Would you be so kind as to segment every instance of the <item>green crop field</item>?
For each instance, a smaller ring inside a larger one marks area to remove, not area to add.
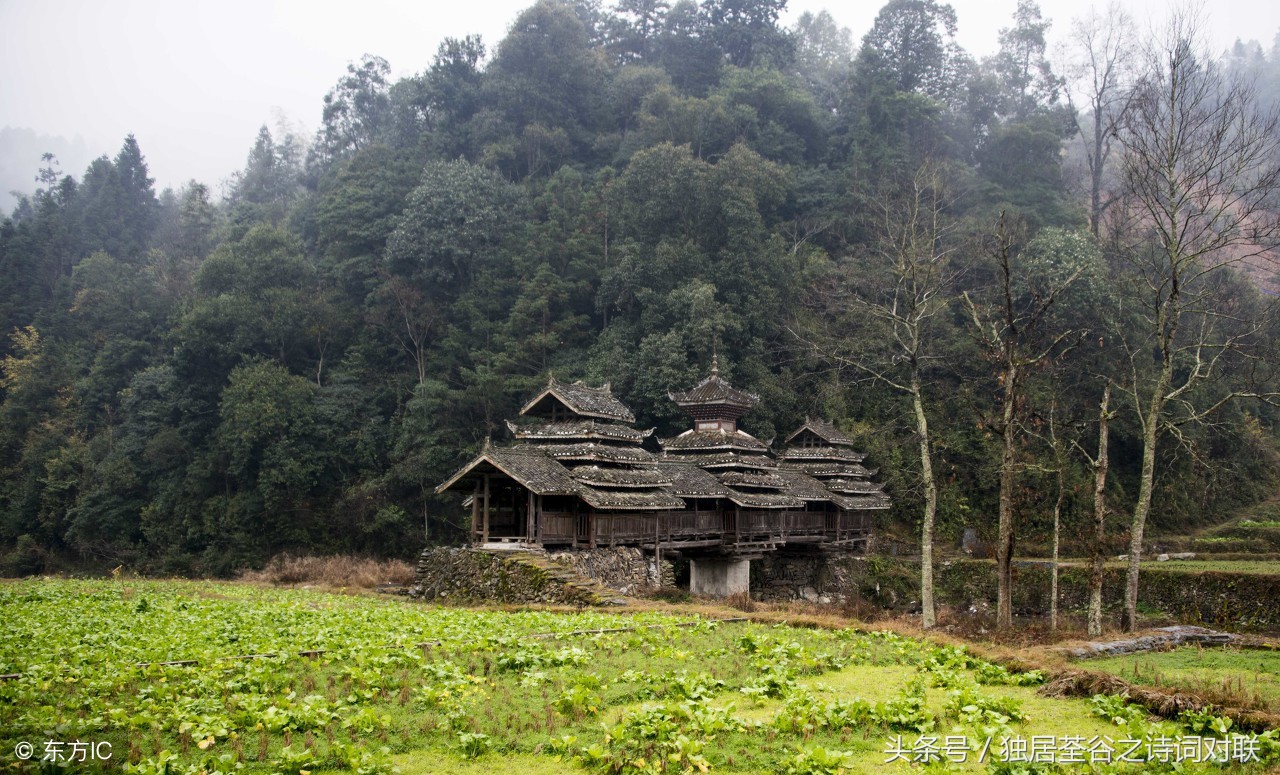
[[[813,629],[651,612],[514,612],[441,608],[399,600],[200,582],[42,580],[0,583],[0,741],[0,768],[56,770],[55,757],[66,771],[117,770],[144,773],[322,772],[401,773],[721,772],[796,773],[915,771],[926,760],[930,771],[1057,772],[1034,758],[1083,761],[1066,771],[1262,771],[1263,765],[1173,763],[1086,764],[1137,746],[1130,758],[1161,755],[1178,735],[1220,736],[1231,732],[1210,715],[1158,722],[1118,698],[1054,699],[1037,695],[1038,673],[1012,674],[965,652],[885,633]],[[1272,733],[1234,740],[1233,756],[1277,761],[1280,743]]]

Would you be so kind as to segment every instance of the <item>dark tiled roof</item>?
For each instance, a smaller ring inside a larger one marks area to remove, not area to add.
[[[836,476],[843,477],[866,478],[875,475],[876,469],[867,469],[856,463],[808,462],[788,460],[784,462],[784,467],[805,472],[811,476],[820,477],[831,477]]]
[[[888,509],[891,505],[891,500],[886,494],[850,496],[842,496],[842,500],[846,503],[845,508],[849,509],[872,510]]]
[[[616,491],[597,489],[583,484],[579,496],[595,509],[608,510],[681,510],[686,507],[682,499],[665,490],[625,491]]]
[[[890,499],[882,492],[877,491],[864,494],[851,495],[829,489],[825,486],[827,483],[814,478],[801,471],[793,469],[780,469],[776,474],[787,480],[789,485],[788,493],[807,501],[830,501],[845,510],[866,509],[882,509],[890,507]],[[882,484],[859,482],[871,487],[882,488]]]
[[[678,496],[687,497],[723,497],[728,495],[729,491],[714,475],[692,464],[664,460],[653,466],[672,479],[672,484],[666,488]]]
[[[787,444],[807,430],[828,444],[840,446],[852,446],[854,441],[842,432],[832,423],[818,419],[806,418],[805,424],[798,429],[785,439],[784,443]]]
[[[735,468],[760,470],[778,468],[778,463],[774,460],[763,455],[745,455],[732,451],[695,454],[676,454],[664,453],[664,459],[686,463],[692,463],[705,468]]]
[[[518,440],[548,440],[553,441],[594,440],[620,441],[638,444],[653,433],[652,429],[643,431],[619,424],[588,419],[579,421],[535,423],[519,425],[507,420],[507,427]]]
[[[835,496],[823,486],[821,482],[799,471],[780,469],[776,475],[786,481],[788,486],[788,493],[806,501],[823,501],[838,502],[836,499],[842,496]]]
[[[669,485],[674,481],[667,473],[652,467],[640,468],[603,468],[596,466],[580,466],[571,469],[571,475],[576,481],[591,485],[610,487],[652,488]]]
[[[869,494],[883,492],[884,484],[862,480],[839,478],[838,479],[823,480],[823,486],[832,491],[847,494]]]
[[[772,473],[762,473],[729,471],[719,475],[719,479],[723,484],[734,487],[781,489],[788,487],[788,481]]]
[[[736,490],[731,490],[728,496],[729,500],[738,505],[749,508],[780,509],[790,508],[794,509],[803,508],[805,502],[796,496],[780,493],[745,492]]]
[[[853,450],[840,447],[789,447],[781,453],[780,457],[785,460],[817,460],[846,461],[858,463],[864,460],[867,455]]]
[[[720,429],[713,430],[688,430],[675,437],[658,441],[665,451],[679,451],[700,449],[715,450],[721,449],[760,452],[767,450],[767,446],[758,439],[740,430],[730,433]]]
[[[567,468],[536,447],[487,447],[483,452],[435,490],[439,493],[449,489],[478,465],[486,462],[532,491],[540,495],[554,494],[577,495],[581,486],[575,482]]]
[[[635,418],[631,410],[612,394],[608,383],[598,388],[591,388],[581,382],[567,383],[560,382],[552,377],[546,387],[521,409],[522,416],[549,395],[554,396],[573,412],[584,417],[592,417],[629,423],[634,422]]]
[[[669,399],[683,407],[695,405],[718,404],[747,409],[756,405],[760,400],[757,395],[736,389],[720,378],[717,363],[714,358],[710,375],[693,388],[683,392],[668,392]]]
[[[628,446],[624,447],[591,442],[587,443],[541,446],[537,448],[556,460],[595,462],[646,463],[654,461],[655,455],[639,447]]]

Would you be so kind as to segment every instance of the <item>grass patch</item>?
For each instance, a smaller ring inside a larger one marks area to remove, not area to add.
[[[1254,575],[1280,575],[1280,562],[1274,561],[1240,560],[1173,560],[1165,562],[1158,562],[1151,560],[1142,562],[1142,572],[1187,573],[1216,572],[1220,573]],[[1118,561],[1107,563],[1111,567],[1127,567],[1127,563]]]
[[[504,772],[513,775],[581,775],[582,770],[571,762],[556,757],[527,754],[511,754],[507,755],[487,754],[475,759],[466,759],[459,756],[434,751],[420,750],[391,757],[392,764],[400,769],[400,775],[491,775],[496,772]]]
[[[1171,687],[1196,694],[1215,704],[1260,710],[1275,713],[1280,712],[1280,652],[1247,649],[1182,647],[1168,651],[1090,660],[1087,666],[1091,669],[1112,674],[1131,682],[1159,687]]]

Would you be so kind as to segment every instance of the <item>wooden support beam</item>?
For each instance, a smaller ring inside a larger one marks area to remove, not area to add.
[[[483,483],[483,516],[481,542],[487,544],[489,539],[490,519],[490,475],[485,473]]]
[[[535,496],[532,490],[527,490],[527,497],[526,532],[526,541],[531,542],[535,541]]]
[[[475,542],[478,537],[480,532],[479,515],[481,491],[481,485],[479,481],[476,481],[473,491],[471,507],[471,529],[472,541]]]
[[[535,496],[535,501],[537,513],[536,524],[536,539],[538,544],[542,545],[544,537],[543,502],[543,496],[539,494]]]

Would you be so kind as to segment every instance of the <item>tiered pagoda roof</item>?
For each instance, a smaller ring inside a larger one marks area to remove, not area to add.
[[[835,446],[852,446],[855,441],[839,430],[834,424],[824,420],[817,420],[807,417],[805,423],[798,429],[785,439],[784,443],[789,445],[798,439],[805,441],[804,436],[811,435],[825,444]]]
[[[562,442],[566,440],[611,441],[629,442],[638,444],[653,434],[653,429],[639,430],[623,424],[588,419],[577,421],[567,421],[518,424],[507,421],[506,425],[515,438],[522,441]]]
[[[720,376],[717,359],[713,358],[710,375],[691,390],[667,394],[694,420],[694,427],[675,437],[658,441],[663,448],[663,459],[691,464],[715,473],[726,494],[720,496],[741,507],[763,509],[802,509],[806,501],[828,501],[841,509],[862,508],[869,500],[849,497],[850,484],[842,478],[840,490],[825,487],[823,481],[810,475],[801,464],[790,465],[792,452],[795,460],[825,466],[835,461],[858,467],[856,471],[839,468],[840,475],[854,478],[867,472],[858,463],[866,457],[850,448],[854,441],[826,421],[809,420],[787,439],[788,443],[799,439],[803,446],[788,447],[778,461],[766,456],[770,445],[739,429],[736,422],[759,401],[758,396],[736,389]]]
[[[890,506],[888,496],[883,493],[883,484],[869,481],[878,471],[860,465],[866,456],[852,448],[854,441],[828,421],[807,418],[803,426],[786,438],[787,447],[779,453],[781,473],[792,476],[801,476],[818,481],[824,490],[841,498],[844,508],[881,509]]]
[[[612,394],[609,384],[593,388],[581,382],[565,383],[553,378],[521,411],[521,421],[506,423],[518,443],[512,447],[487,444],[479,456],[436,489],[446,491],[472,473],[500,472],[536,494],[576,496],[592,508],[604,511],[680,510],[691,507],[687,500],[721,500],[749,509],[804,509],[806,502],[828,502],[843,510],[888,507],[882,485],[869,481],[874,472],[860,466],[865,456],[852,449],[853,441],[828,422],[812,419],[785,440],[788,446],[775,458],[770,456],[769,444],[737,428],[737,420],[758,403],[759,397],[733,387],[721,377],[714,358],[710,375],[688,391],[668,393],[692,418],[695,427],[674,437],[660,440],[661,454],[652,453],[641,446],[653,431],[633,428],[634,413]]]
[[[565,383],[551,377],[545,387],[521,409],[520,415],[541,416],[549,414],[555,419],[555,408],[562,408],[576,419],[590,418],[616,421],[624,423],[635,423],[635,418],[630,409],[612,394],[609,382],[597,388],[589,387],[580,381]]]
[[[768,445],[756,438],[740,430],[728,431],[721,428],[711,430],[688,430],[673,438],[659,440],[664,450],[675,452],[687,450],[717,450],[731,450],[762,453],[767,451]]]

